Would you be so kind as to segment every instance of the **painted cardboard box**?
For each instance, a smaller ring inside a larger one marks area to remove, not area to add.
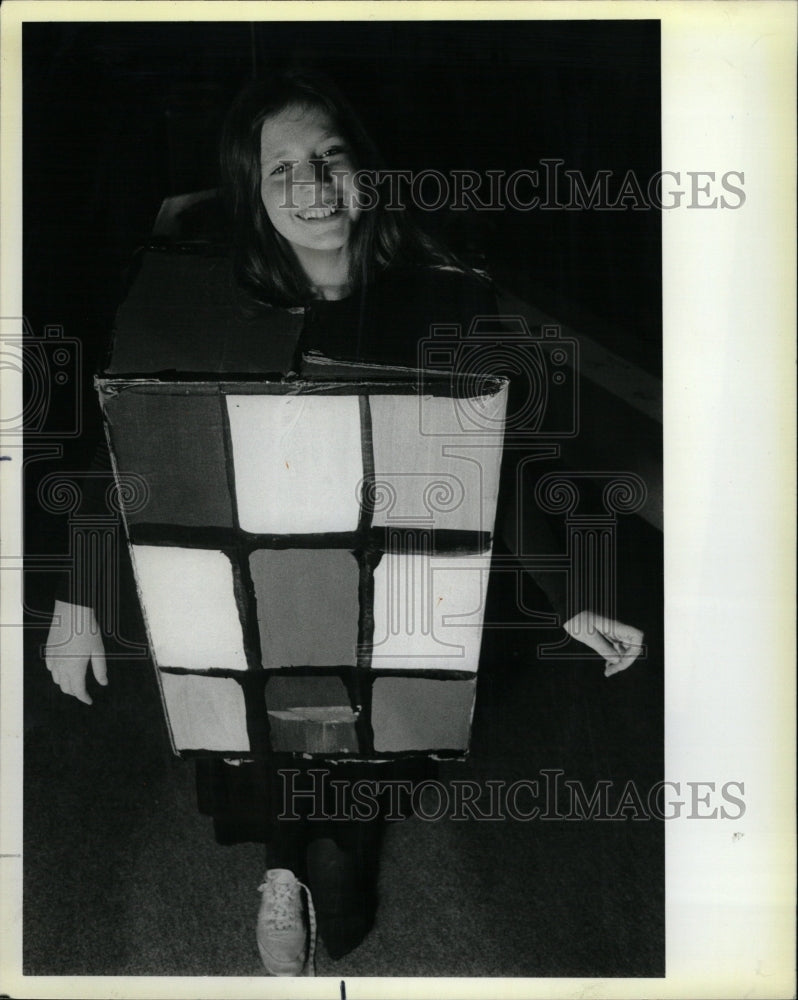
[[[409,755],[462,755],[468,748],[496,509],[508,386],[502,377],[457,378],[410,369],[364,366],[296,353],[304,319],[302,309],[270,309],[240,299],[227,260],[212,253],[146,252],[139,258],[127,298],[117,314],[113,345],[103,376],[96,378],[139,596],[173,747],[180,756],[260,757],[275,753],[370,760]]]
[[[133,567],[173,747],[179,755],[255,756],[283,752],[335,758],[382,759],[410,754],[461,754],[468,749],[501,461],[501,436],[485,440],[486,426],[500,434],[506,406],[506,380],[488,377],[472,382],[469,396],[457,395],[446,378],[395,379],[350,381],[285,378],[277,381],[98,378],[97,383],[115,472],[118,476]]]

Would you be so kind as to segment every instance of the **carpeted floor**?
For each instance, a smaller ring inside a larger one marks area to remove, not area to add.
[[[193,766],[174,758],[169,748],[151,667],[147,660],[113,659],[108,690],[96,691],[93,708],[64,697],[52,684],[37,654],[44,632],[27,630],[24,849],[24,973],[31,975],[259,976],[263,973],[253,938],[264,849],[255,843],[223,848],[214,842],[210,820],[196,812]],[[374,930],[357,950],[336,963],[319,947],[317,974],[336,976],[656,976],[664,974],[664,829],[656,820],[425,821],[417,817],[389,827],[381,860],[379,912]],[[647,630],[648,659],[607,681],[597,660],[539,662],[535,647],[551,634],[509,627],[486,632],[471,756],[466,764],[444,764],[441,778],[506,781],[541,778],[542,769],[558,770],[590,791],[598,780],[611,781],[614,802],[629,779],[644,796],[662,772],[662,610],[660,537],[641,522],[629,520],[619,577],[629,582],[620,597],[619,616]],[[514,600],[513,581],[497,573],[491,583],[489,619],[502,617]],[[46,582],[30,576],[28,606],[46,603]]]

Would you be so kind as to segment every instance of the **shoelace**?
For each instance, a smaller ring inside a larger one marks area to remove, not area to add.
[[[273,907],[270,911],[267,922],[277,930],[284,930],[289,929],[295,924],[296,912],[295,886],[305,891],[307,900],[309,933],[309,948],[305,976],[315,977],[315,958],[317,931],[315,909],[310,889],[296,878],[294,883],[264,881],[259,887],[258,891],[263,892],[270,888],[273,893]]]

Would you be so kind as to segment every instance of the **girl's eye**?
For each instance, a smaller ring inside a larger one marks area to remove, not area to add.
[[[345,153],[345,148],[342,146],[335,146],[331,147],[323,153],[321,158],[325,159],[328,158]]]
[[[286,161],[282,162],[277,166],[270,172],[270,176],[278,176],[283,173],[292,165],[292,161]]]

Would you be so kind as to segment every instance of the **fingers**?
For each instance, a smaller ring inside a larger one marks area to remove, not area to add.
[[[597,652],[609,664],[617,664],[621,661],[622,652],[616,644],[612,643],[609,639],[599,632],[583,636],[576,636]]]
[[[87,705],[92,705],[93,701],[86,690],[85,675],[82,680],[73,680],[66,686],[62,686],[62,691],[66,694],[70,695]]]
[[[64,694],[74,697],[86,705],[93,705],[93,700],[87,690],[86,680],[88,663],[86,658],[78,656],[73,657],[55,656],[49,655],[47,659],[47,668],[50,672],[54,682]],[[92,668],[96,679],[102,686],[108,686],[105,657],[101,640],[99,640],[99,648],[95,648],[91,655]]]
[[[91,663],[94,676],[97,682],[102,686],[107,686],[108,682],[107,675],[106,661],[103,643],[101,637],[96,635],[91,652]]]
[[[608,661],[605,673],[607,677],[627,669],[632,665],[642,652],[644,634],[640,629],[617,621],[609,621],[608,636],[616,649],[618,656],[615,663]]]
[[[59,687],[64,694],[74,697],[85,704],[92,706],[93,702],[86,689],[86,661],[67,660],[63,658],[54,658],[51,671],[54,683]]]
[[[605,616],[593,613],[588,611],[585,615],[587,621],[596,629],[600,631],[611,639],[616,639],[623,643],[640,645],[644,634],[638,628]]]
[[[612,621],[607,629],[607,634],[618,641],[627,646],[642,646],[643,632],[635,627],[627,625],[623,623]]]
[[[621,649],[610,641],[599,629],[604,620],[598,618],[594,620],[583,613],[570,620],[564,627],[570,635],[597,653],[609,663],[615,664],[619,662],[622,653]]]
[[[622,656],[614,663],[608,662],[604,672],[605,676],[609,677],[616,673],[625,670],[634,663],[642,651],[642,645],[630,645],[623,648]]]
[[[563,626],[569,635],[585,644],[599,654],[605,661],[605,676],[609,677],[626,669],[638,658],[643,648],[643,632],[635,627],[588,611],[583,611],[571,618]]]
[[[563,627],[570,636],[599,654],[608,662],[617,663],[619,658],[617,651],[604,635],[598,629],[598,623],[603,620],[589,612],[581,612],[564,623]]]
[[[81,605],[74,605],[56,601],[53,618],[43,652],[47,668],[54,680],[63,692],[88,705],[93,703],[86,686],[86,674],[90,662],[94,676],[101,686],[107,686],[106,660],[102,637],[92,608]]]

